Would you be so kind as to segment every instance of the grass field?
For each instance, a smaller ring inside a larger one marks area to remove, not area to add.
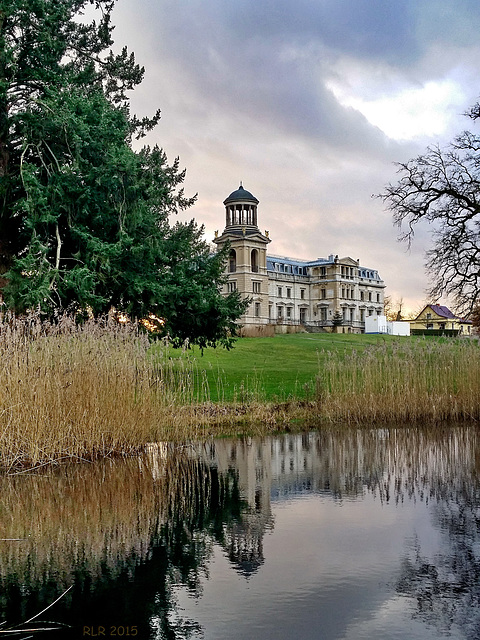
[[[369,348],[384,345],[390,346],[402,344],[402,341],[425,341],[421,338],[400,338],[384,335],[329,334],[325,333],[314,334],[300,333],[301,334],[279,335],[273,338],[240,338],[230,352],[221,348],[204,350],[203,356],[199,349],[181,350],[156,348],[156,352],[163,362],[169,359],[189,364],[195,372],[195,395],[198,401],[227,402],[245,402],[253,399],[263,401],[287,401],[293,399],[308,399],[314,396],[316,380],[319,370],[331,359],[345,359],[354,352],[360,353]]]

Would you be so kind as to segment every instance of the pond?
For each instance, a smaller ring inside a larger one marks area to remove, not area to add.
[[[145,639],[249,640],[254,639],[389,640],[480,639],[480,450],[476,426],[429,429],[343,429],[259,438],[225,439],[190,445],[155,444],[140,458],[73,465],[35,475],[23,474],[0,479],[0,636],[19,638],[53,638],[134,637]]]

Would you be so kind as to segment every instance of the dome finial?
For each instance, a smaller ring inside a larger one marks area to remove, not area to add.
[[[240,184],[240,188],[243,188],[243,182],[241,179]]]

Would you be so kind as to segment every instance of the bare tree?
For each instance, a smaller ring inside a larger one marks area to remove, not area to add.
[[[402,297],[394,301],[391,296],[385,296],[384,303],[384,311],[386,318],[390,321],[399,321],[404,319],[403,307],[404,303]]]
[[[426,153],[405,163],[398,163],[399,181],[395,184],[389,184],[379,196],[393,213],[393,221],[401,230],[399,239],[411,243],[413,239],[416,225],[423,220],[433,223],[434,246],[426,253],[426,266],[430,281],[429,295],[434,301],[445,295],[452,297],[458,313],[466,313],[474,308],[480,296],[480,137],[468,131],[459,134],[444,150],[437,146],[427,148]],[[473,120],[480,119],[480,103],[476,103],[466,115]]]

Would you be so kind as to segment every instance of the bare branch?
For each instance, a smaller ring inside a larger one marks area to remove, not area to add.
[[[435,300],[449,294],[456,301],[458,309],[464,312],[472,309],[480,297],[480,138],[473,133],[466,131],[461,134],[445,149],[431,147],[422,155],[406,163],[397,164],[399,179],[397,183],[387,185],[383,194],[378,195],[393,214],[393,222],[399,229],[399,240],[411,243],[418,223],[424,220],[433,225],[434,247],[427,252],[426,268],[431,281],[430,294]],[[480,117],[480,104],[476,103],[468,115],[474,120]]]

